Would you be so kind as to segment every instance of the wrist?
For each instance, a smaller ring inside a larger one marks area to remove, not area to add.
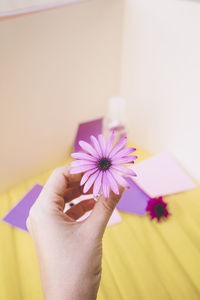
[[[69,289],[61,290],[61,286],[59,289],[60,290],[54,289],[48,291],[44,291],[44,299],[47,300],[88,300],[96,300],[98,288],[96,289],[91,289],[86,291],[85,289],[83,290],[79,287],[74,288],[73,290],[71,289]]]
[[[67,276],[61,281],[56,283],[56,279],[53,283],[48,282],[48,287],[47,284],[44,289],[43,287],[44,299],[47,300],[96,300],[100,281],[100,275],[101,277],[100,273],[95,279],[94,281],[94,277],[90,280],[84,280],[83,276],[81,280],[71,280],[71,282],[67,281]]]

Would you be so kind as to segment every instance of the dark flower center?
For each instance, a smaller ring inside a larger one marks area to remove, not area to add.
[[[98,166],[100,169],[105,171],[106,170],[110,168],[111,164],[110,160],[106,158],[101,158],[98,162]]]
[[[165,213],[165,207],[160,203],[159,203],[155,205],[154,209],[156,216],[160,217],[164,215]]]

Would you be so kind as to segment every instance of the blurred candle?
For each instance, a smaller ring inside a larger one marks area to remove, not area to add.
[[[115,131],[117,138],[124,137],[122,136],[127,136],[127,126],[126,107],[126,103],[124,98],[120,97],[111,97],[109,100],[108,111],[104,121],[104,132],[106,136],[113,130]]]

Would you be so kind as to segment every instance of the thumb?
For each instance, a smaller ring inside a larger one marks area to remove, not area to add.
[[[95,231],[97,235],[103,235],[104,232],[107,224],[114,210],[124,191],[124,189],[125,188],[119,187],[119,195],[114,194],[111,190],[110,196],[107,200],[102,194],[94,207],[94,208],[87,220],[87,222],[90,228]]]

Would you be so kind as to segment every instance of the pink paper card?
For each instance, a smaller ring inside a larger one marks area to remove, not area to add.
[[[137,177],[131,178],[146,194],[152,198],[181,192],[192,189],[196,187],[196,185],[190,177],[186,173],[182,167],[180,166],[176,160],[169,152],[165,151],[151,157],[141,162],[135,164],[132,168],[137,174]]]

